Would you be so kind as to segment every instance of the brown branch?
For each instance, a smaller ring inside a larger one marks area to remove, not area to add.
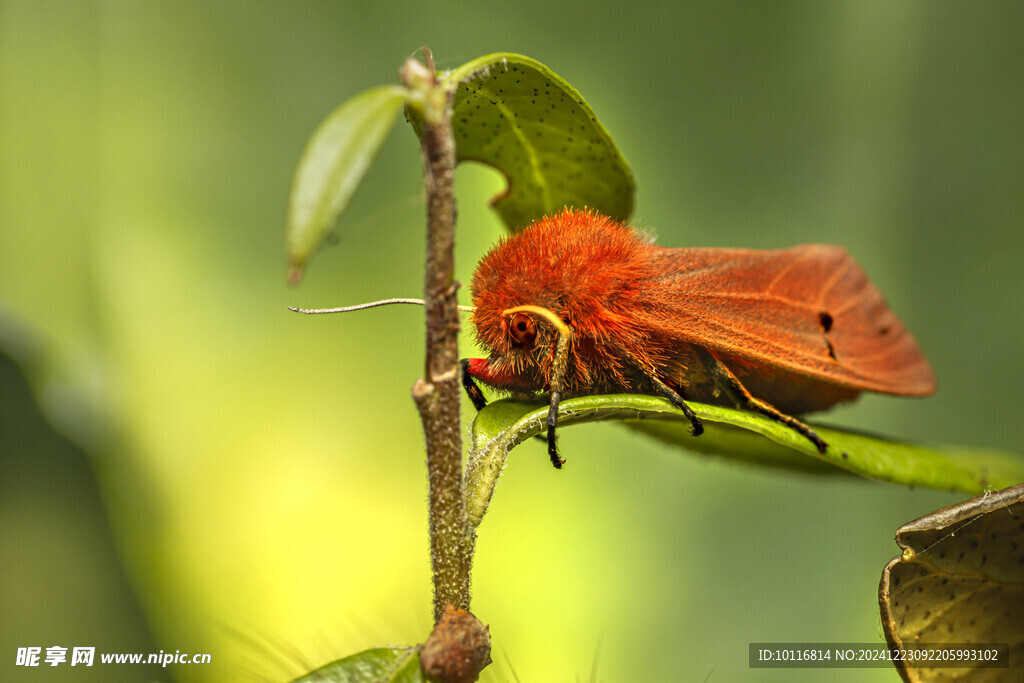
[[[402,82],[411,90],[411,106],[422,119],[422,150],[427,199],[427,233],[425,282],[426,342],[425,376],[415,383],[412,393],[421,417],[426,439],[429,486],[430,530],[434,591],[434,621],[439,623],[447,603],[464,610],[469,608],[470,557],[465,537],[466,521],[463,497],[459,375],[457,340],[459,328],[454,270],[454,240],[455,206],[453,187],[455,164],[455,148],[451,122],[451,91],[438,82],[429,53],[425,51],[428,67],[410,57],[401,71]]]

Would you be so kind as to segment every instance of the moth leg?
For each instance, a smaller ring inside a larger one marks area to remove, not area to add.
[[[709,374],[719,386],[726,390],[740,407],[761,414],[789,427],[802,435],[812,442],[820,453],[825,453],[827,445],[817,434],[814,430],[799,420],[780,411],[768,403],[753,396],[733,373],[716,357],[706,349],[695,347],[696,352]]]
[[[552,391],[550,397],[550,403],[549,412],[547,418],[547,435],[546,439],[548,446],[548,452],[552,465],[559,470],[566,461],[558,455],[556,439],[556,432],[558,417],[558,409],[561,397],[560,393]],[[543,439],[542,435],[537,435],[537,438]]]
[[[487,406],[487,401],[481,390],[474,380],[469,369],[470,359],[466,358],[460,360],[462,384],[469,398],[478,412]],[[538,434],[534,438],[542,442],[547,442],[545,435]]]
[[[469,358],[460,360],[462,384],[469,398],[478,412],[487,406],[487,401],[481,390],[474,380],[469,370]],[[542,442],[547,442],[546,436],[538,434],[534,438]]]
[[[469,365],[470,359],[466,358],[460,360],[461,372],[461,380],[464,388],[467,394],[477,411],[481,410],[487,405],[487,401],[482,392],[471,376],[469,369]]]
[[[558,454],[556,438],[556,431],[558,419],[558,409],[562,395],[564,379],[568,367],[569,349],[572,336],[571,330],[566,327],[564,332],[560,330],[556,344],[552,369],[549,394],[550,398],[549,412],[547,418],[547,435],[548,451],[552,464],[556,469],[560,469],[565,461]]]
[[[631,353],[624,351],[634,367],[639,369],[657,392],[667,399],[687,417],[691,424],[691,436],[700,436],[705,431],[701,420],[687,404],[681,391],[672,387],[662,380],[653,370],[642,363]]]
[[[680,392],[667,384],[654,374],[652,373],[646,376],[651,381],[655,388],[687,417],[691,424],[691,436],[699,436],[705,431],[701,420],[688,405]]]

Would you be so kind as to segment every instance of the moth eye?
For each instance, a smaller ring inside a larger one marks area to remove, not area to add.
[[[515,313],[508,322],[508,328],[513,339],[517,345],[524,346],[528,346],[532,344],[536,337],[536,333],[535,324],[532,318],[522,313]]]

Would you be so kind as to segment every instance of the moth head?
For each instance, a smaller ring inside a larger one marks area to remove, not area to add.
[[[533,305],[523,305],[503,310],[492,317],[489,329],[491,336],[489,366],[494,377],[501,377],[501,381],[493,384],[514,394],[529,394],[546,389],[551,381],[556,346],[562,347],[572,340],[572,331],[559,316],[549,309]],[[498,334],[500,338],[494,339],[494,333]]]
[[[508,308],[490,297],[481,297],[474,300],[477,305],[472,317],[478,342],[487,349],[491,363],[506,372],[529,377],[538,382],[545,376],[544,369],[549,364],[552,350],[560,335],[570,330],[557,314],[546,308],[535,305],[521,305]]]

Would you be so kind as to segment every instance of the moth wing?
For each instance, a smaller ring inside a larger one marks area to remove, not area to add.
[[[852,389],[902,395],[928,395],[937,388],[933,370],[914,340],[858,263],[840,246],[810,244],[777,251],[733,249],[659,249],[660,282],[667,284],[651,290],[653,309],[663,312],[660,328],[670,319],[676,337],[682,342],[700,345],[744,362],[748,369],[769,366]]]

